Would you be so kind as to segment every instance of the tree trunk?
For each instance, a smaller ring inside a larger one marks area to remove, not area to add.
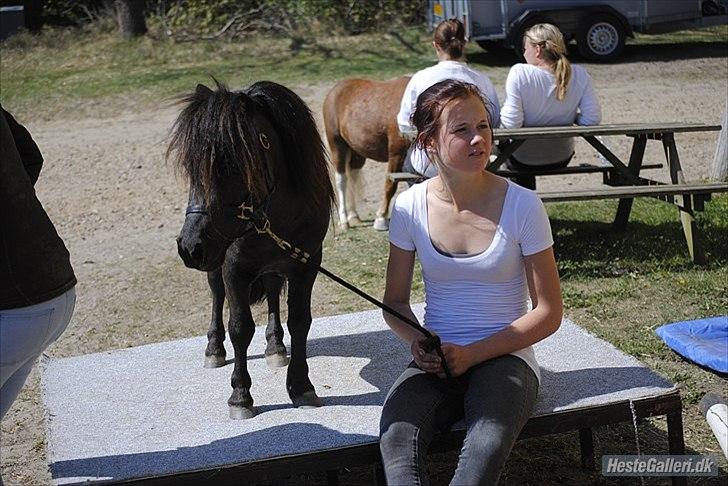
[[[147,31],[144,15],[145,0],[115,0],[115,4],[117,12],[120,32],[121,36],[125,39],[129,39],[137,36],[144,35]]]
[[[722,182],[728,182],[728,100],[726,103],[726,109],[722,123],[722,128],[720,132],[713,161],[711,178],[715,181]]]

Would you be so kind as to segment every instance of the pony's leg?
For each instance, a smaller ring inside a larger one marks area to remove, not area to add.
[[[249,302],[250,282],[236,272],[225,273],[224,277],[230,306],[230,317],[228,325],[228,331],[234,351],[234,367],[231,378],[231,385],[233,390],[228,402],[231,419],[244,419],[253,417],[255,413],[253,405],[253,399],[249,391],[251,386],[251,379],[247,369],[247,350],[255,331],[255,325],[250,309]]]
[[[208,343],[205,352],[204,368],[217,368],[225,365],[226,361],[226,352],[224,347],[225,331],[223,324],[223,308],[225,297],[225,289],[222,276],[222,269],[207,272],[207,279],[212,295],[212,312],[210,325],[207,333]]]
[[[323,401],[318,397],[308,375],[309,371],[306,352],[307,338],[312,320],[311,313],[311,295],[313,286],[317,273],[315,267],[321,262],[321,252],[311,260],[312,264],[294,276],[289,276],[288,297],[288,327],[291,338],[291,357],[288,369],[286,384],[289,396],[295,407],[309,408],[323,406]]]
[[[373,226],[378,231],[388,231],[388,220],[390,203],[397,189],[397,185],[387,177],[384,182],[384,189],[383,198],[377,211]],[[404,162],[404,154],[398,153],[393,155],[390,153],[388,164],[388,172],[391,173],[400,171]]]
[[[265,358],[267,365],[271,368],[277,368],[286,366],[288,362],[287,350],[283,342],[283,338],[284,334],[280,318],[280,295],[284,282],[284,278],[278,275],[268,274],[261,277],[264,285],[268,304],[268,321],[265,334],[267,345],[265,351]]]

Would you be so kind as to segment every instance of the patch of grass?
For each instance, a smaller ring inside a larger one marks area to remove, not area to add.
[[[639,45],[650,44],[702,43],[713,42],[728,42],[728,25],[717,25],[699,29],[692,29],[666,33],[657,35],[652,35],[635,33],[635,39],[629,39],[627,43]]]
[[[286,84],[315,82],[359,75],[381,79],[416,70],[432,63],[433,55],[426,47],[424,32],[418,29],[406,29],[398,37],[387,35],[365,35],[354,37],[328,37],[293,49],[289,40],[280,38],[264,38],[242,42],[206,41],[179,43],[145,37],[124,42],[113,32],[91,34],[85,31],[51,30],[39,36],[22,34],[3,44],[2,69],[0,73],[3,101],[9,108],[47,118],[86,102],[97,101],[96,113],[105,114],[103,102],[106,98],[124,98],[113,105],[137,108],[189,91],[199,82],[209,83],[211,74],[234,87],[245,85],[260,79],[268,79]],[[409,45],[422,46],[418,51],[403,47],[402,40]]]

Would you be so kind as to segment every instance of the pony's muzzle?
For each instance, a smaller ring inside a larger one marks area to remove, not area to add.
[[[198,241],[191,244],[186,244],[180,235],[176,239],[178,252],[186,267],[196,269],[202,269],[204,266],[204,252],[202,244]]]

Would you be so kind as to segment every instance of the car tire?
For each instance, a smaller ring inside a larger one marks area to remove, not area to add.
[[[584,26],[577,34],[577,46],[579,51],[582,56],[590,60],[600,62],[607,62],[616,58],[621,52],[624,46],[626,35],[625,30],[620,21],[614,16],[607,14],[598,14],[585,18]]]

